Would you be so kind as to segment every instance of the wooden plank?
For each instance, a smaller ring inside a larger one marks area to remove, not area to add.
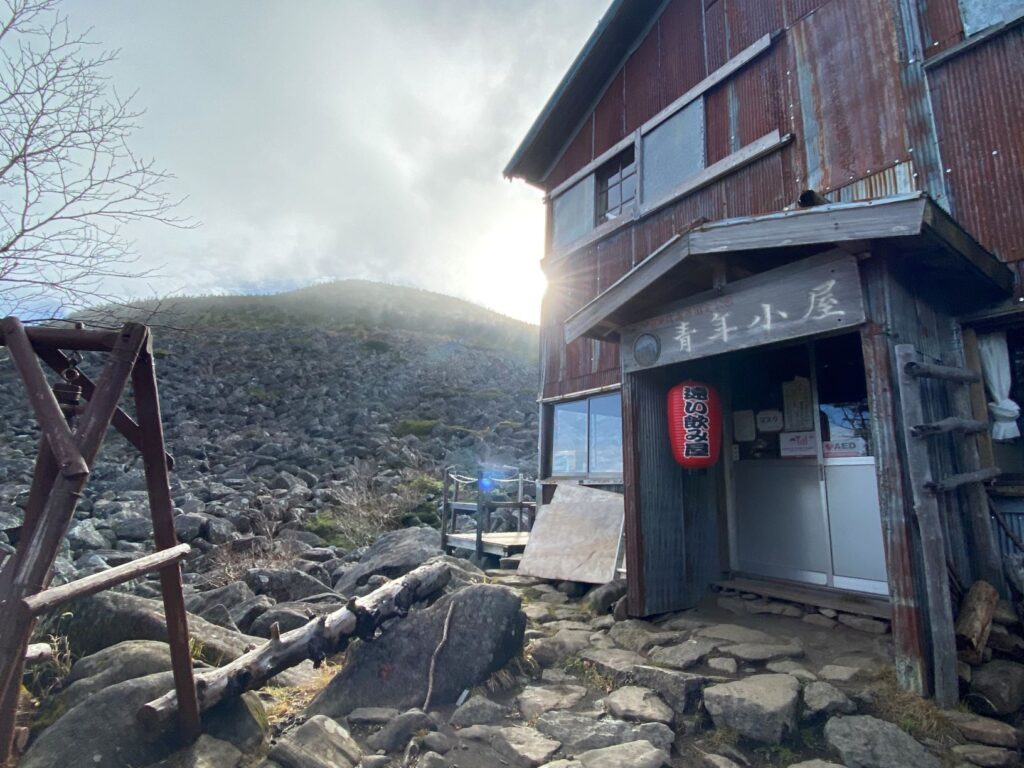
[[[965,327],[961,330],[965,366],[977,372],[982,371],[977,335],[975,328]],[[983,382],[979,381],[969,385],[969,392],[972,416],[977,420],[987,422],[989,417],[986,394]],[[986,431],[978,436],[976,443],[979,457],[979,466],[991,466],[995,465],[993,445],[990,432]]]
[[[156,552],[126,563],[47,590],[28,597],[23,601],[31,612],[37,616],[76,598],[91,595],[139,577],[169,565],[175,565],[191,551],[189,544],[179,544],[174,547]]]
[[[623,497],[619,494],[566,483],[558,486],[551,503],[542,508],[531,533],[518,570],[522,574],[542,578],[602,584],[613,579],[623,521]]]
[[[659,316],[652,320],[624,328],[621,332],[623,371],[630,372],[682,362],[747,348],[829,332],[860,325],[866,319],[856,257],[845,255],[820,264],[812,261],[797,270],[794,265],[785,271],[786,279],[772,279],[769,272],[730,284],[714,297]],[[638,361],[634,352],[634,343],[642,334],[655,337],[660,353],[652,360]]]
[[[954,383],[965,384],[978,383],[981,379],[981,375],[976,371],[965,368],[932,364],[920,362],[907,363],[906,371],[912,378],[932,378]]]
[[[622,374],[623,453],[623,480],[625,568],[630,574],[627,580],[627,610],[630,616],[644,616],[646,609],[643,563],[644,532],[641,516],[642,506],[640,490],[640,451],[638,430],[640,423],[640,374]]]
[[[860,264],[868,321],[861,329],[861,346],[866,370],[872,372],[867,378],[867,391],[871,418],[872,440],[876,461],[879,501],[886,553],[886,562],[892,613],[893,650],[897,681],[901,688],[924,696],[927,688],[927,646],[914,575],[913,540],[913,520],[906,514],[904,461],[897,431],[898,410],[893,371],[891,302],[889,295],[890,277],[885,259],[876,256]]]
[[[493,555],[506,556],[523,552],[529,540],[530,532],[513,533],[499,533],[482,534],[480,540],[480,551]],[[449,534],[447,547],[451,549],[461,549],[469,551],[477,551],[477,541],[476,534],[458,533],[456,534]]]
[[[892,620],[892,608],[889,600],[824,588],[807,587],[790,583],[775,582],[767,580],[744,578],[735,578],[714,582],[718,587],[809,605],[886,620]]]
[[[906,451],[914,511],[917,516],[928,609],[927,615],[932,651],[933,694],[938,706],[947,708],[955,705],[959,699],[953,622],[946,563],[946,549],[938,505],[934,495],[926,492],[926,488],[932,481],[931,464],[926,443],[911,436],[907,425],[924,423],[924,417],[920,383],[910,373],[910,364],[919,362],[913,345],[896,345],[897,371],[904,421]]]
[[[955,432],[961,435],[972,435],[984,432],[987,428],[987,423],[973,419],[954,417],[950,417],[930,423],[912,426],[910,432],[915,437],[920,438],[945,434]]]
[[[979,470],[947,476],[927,483],[926,487],[936,493],[946,493],[954,491],[963,486],[974,484],[980,484],[996,478],[1002,473],[998,467],[989,467]]]

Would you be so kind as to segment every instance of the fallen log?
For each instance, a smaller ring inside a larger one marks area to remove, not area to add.
[[[270,642],[246,653],[224,666],[195,675],[200,713],[219,703],[259,687],[279,673],[310,658],[317,667],[327,656],[343,651],[352,638],[371,639],[382,623],[389,619],[405,615],[412,605],[441,591],[451,578],[450,568],[444,563],[440,562],[421,566],[402,577],[389,582],[362,598],[353,599],[344,607],[284,634],[279,634],[275,624]],[[142,706],[137,714],[139,721],[148,728],[160,729],[170,724],[177,711],[177,694],[173,690]]]
[[[963,658],[970,663],[975,664],[981,662],[981,655],[987,643],[991,629],[993,616],[998,598],[998,593],[992,585],[982,580],[977,580],[970,588],[963,600],[955,627],[956,644]]]

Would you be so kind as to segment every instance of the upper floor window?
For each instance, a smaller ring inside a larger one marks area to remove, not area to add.
[[[637,177],[634,150],[631,146],[596,171],[596,224],[613,219],[629,209],[635,203],[637,190]]]

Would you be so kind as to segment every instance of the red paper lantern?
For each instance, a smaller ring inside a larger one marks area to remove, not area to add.
[[[700,469],[713,466],[718,461],[721,445],[721,406],[719,397],[714,388],[707,384],[688,379],[669,390],[667,402],[668,424],[673,455],[677,463],[688,469]]]

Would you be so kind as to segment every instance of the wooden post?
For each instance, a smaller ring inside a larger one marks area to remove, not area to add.
[[[483,518],[486,505],[486,495],[482,485],[483,475],[483,471],[478,471],[477,478],[477,502],[475,540],[475,551],[480,563],[483,563],[483,544],[482,539],[484,522]]]
[[[954,631],[946,562],[946,548],[936,496],[926,490],[926,485],[933,482],[927,443],[921,438],[913,438],[910,429],[912,425],[925,423],[920,381],[914,376],[926,367],[933,373],[939,366],[921,366],[913,345],[896,345],[897,370],[904,421],[904,438],[907,454],[908,472],[921,545],[921,551],[928,608],[927,615],[932,652],[933,693],[937,704],[944,708],[953,707],[959,699]]]
[[[523,505],[524,499],[524,478],[521,472],[518,475],[517,502],[517,532],[521,532],[523,527],[523,513],[524,509]]]
[[[447,553],[448,528],[449,520],[449,496],[451,488],[451,469],[446,466],[443,470],[443,477],[442,481],[443,487],[441,517],[441,539],[442,551]]]
[[[639,459],[639,438],[637,431],[639,424],[639,410],[637,401],[636,380],[637,374],[623,374],[622,390],[623,442],[624,522],[625,550],[628,613],[632,616],[643,616],[645,611],[643,536],[641,521],[641,499]]]
[[[178,543],[174,527],[173,510],[165,453],[157,383],[150,343],[140,355],[133,371],[132,380],[139,423],[142,430],[142,453],[156,546],[158,550],[173,549]],[[187,744],[194,742],[201,732],[201,727],[189,640],[186,608],[184,602],[180,564],[176,561],[159,570],[175,686],[179,706],[181,736]]]

